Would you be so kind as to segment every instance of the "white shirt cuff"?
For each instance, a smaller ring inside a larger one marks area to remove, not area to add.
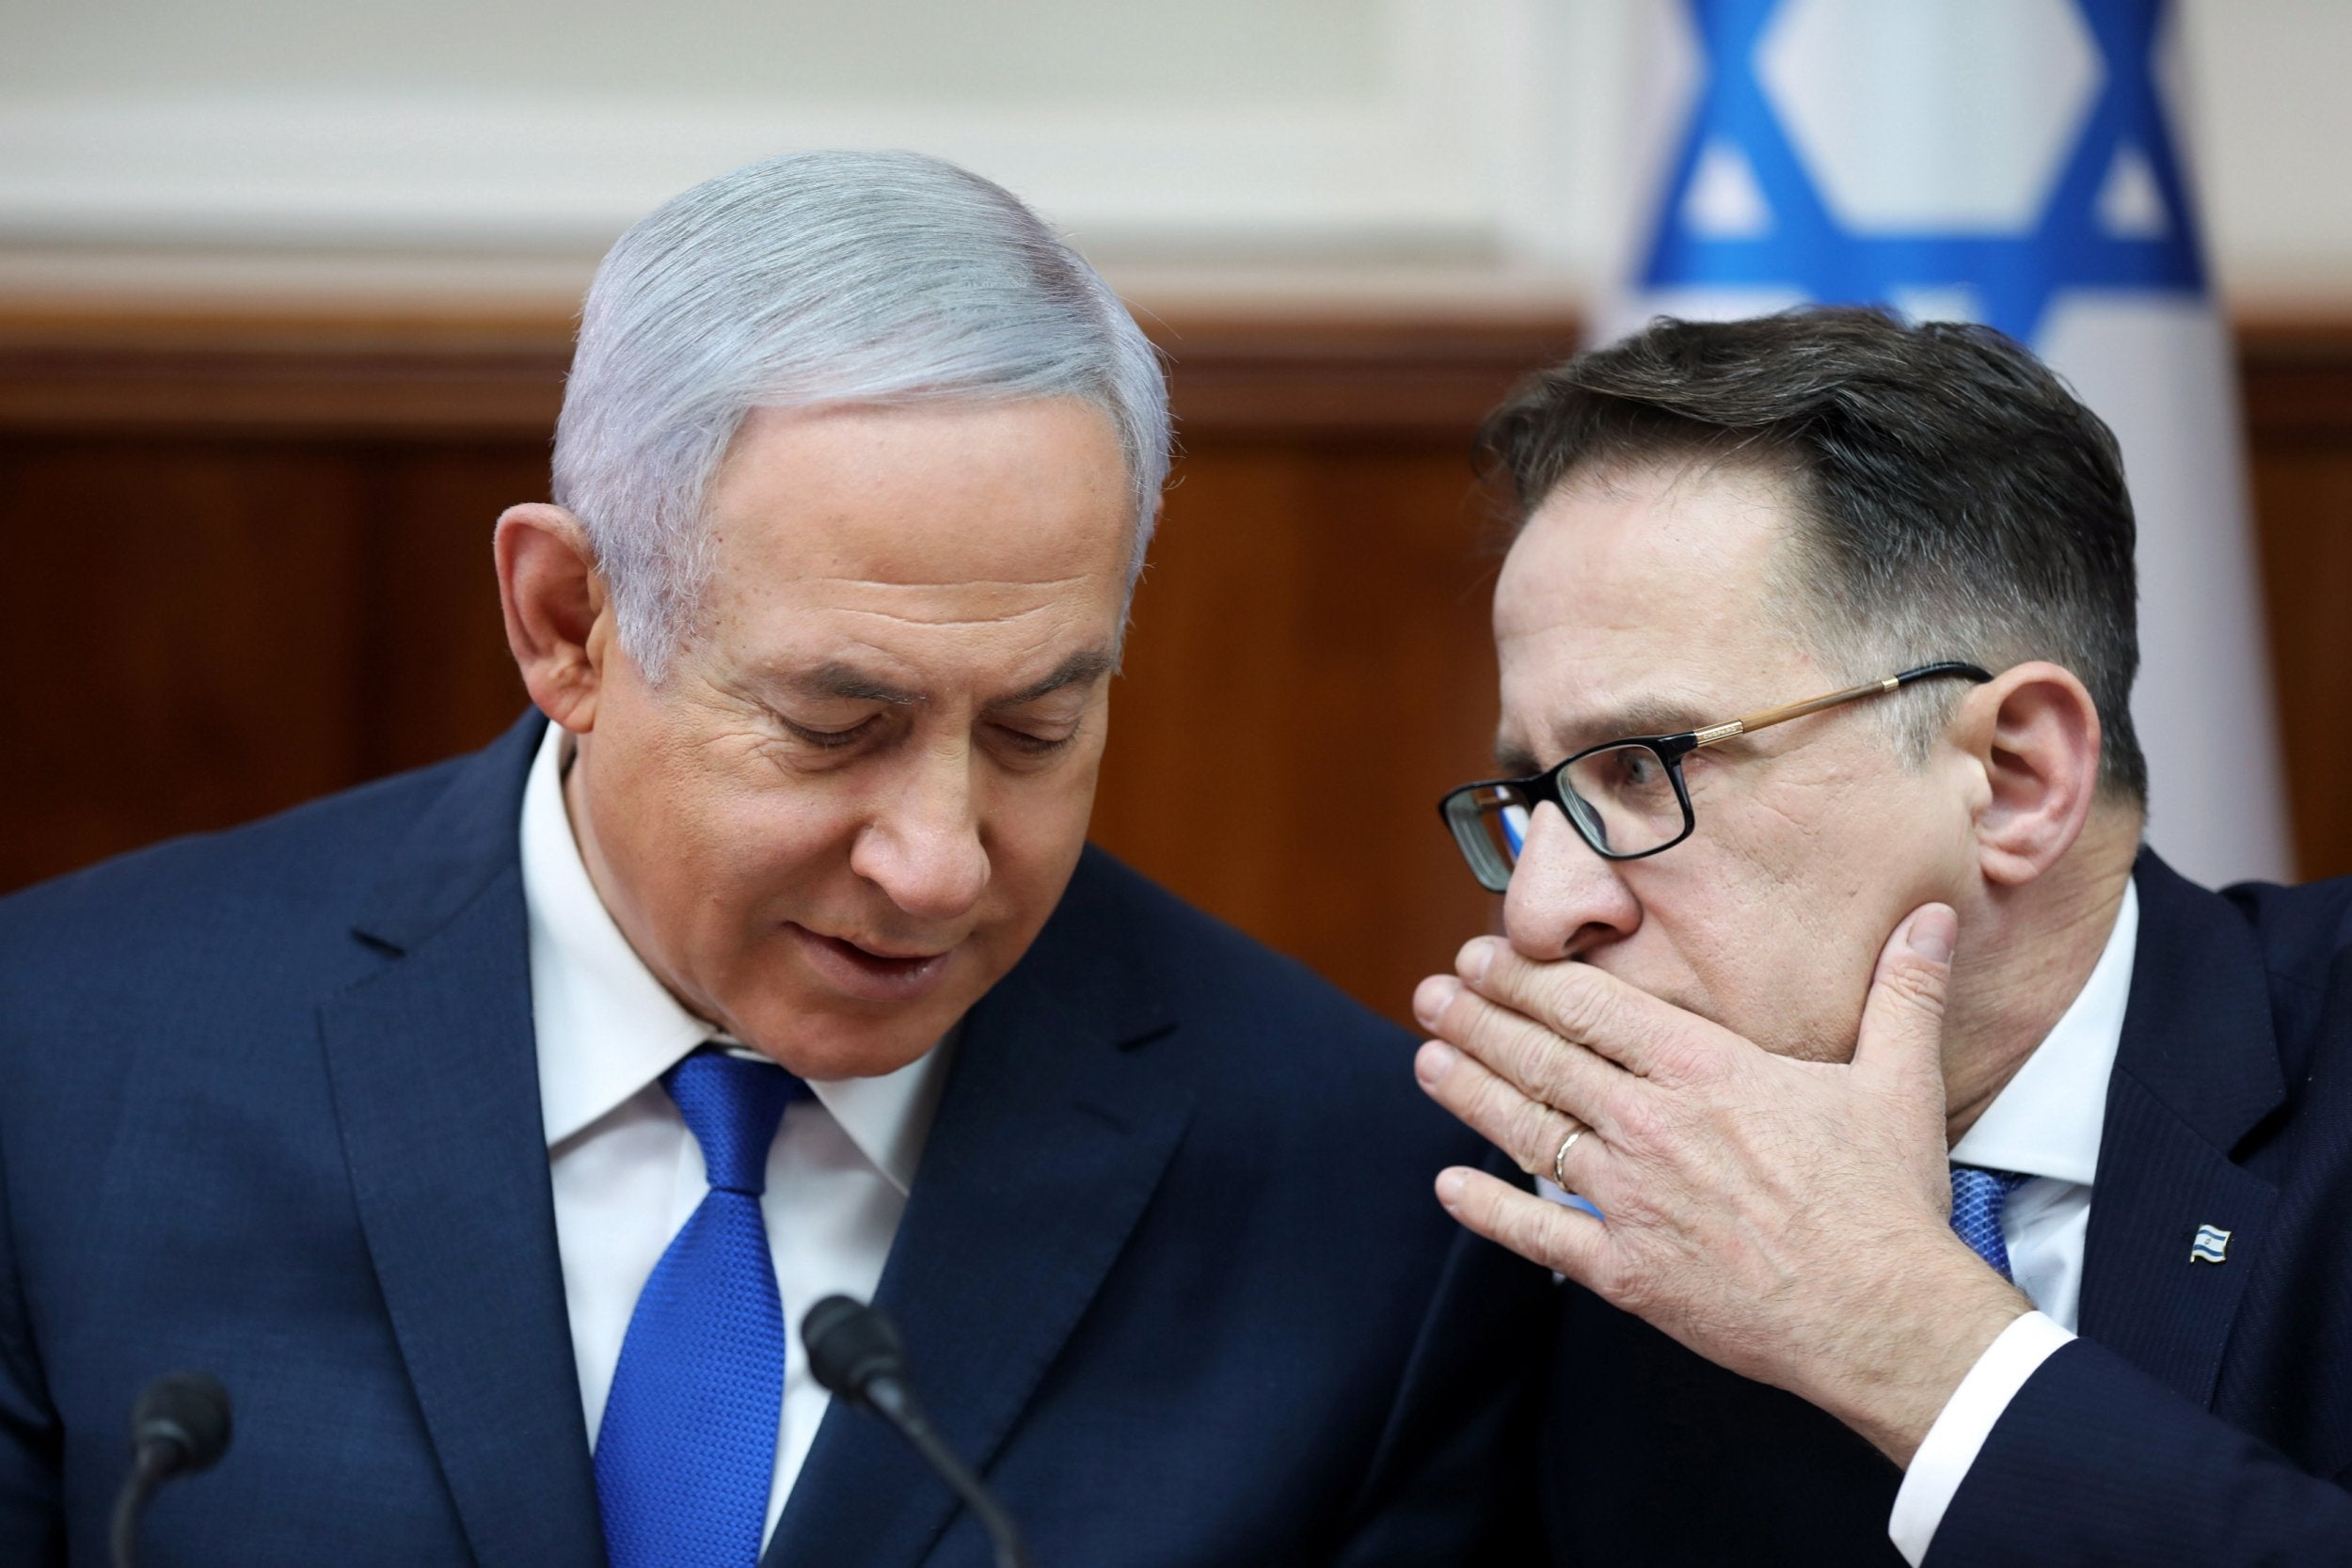
[[[1946,1404],[1919,1447],[1900,1485],[1888,1524],[1890,1539],[1911,1568],[1919,1568],[1945,1513],[1991,1432],[2020,1388],[2050,1354],[2076,1337],[2046,1315],[2035,1310],[2015,1320],[1987,1347]]]

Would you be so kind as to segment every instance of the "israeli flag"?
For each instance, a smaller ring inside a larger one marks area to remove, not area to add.
[[[2216,1264],[2224,1263],[2232,1232],[2210,1225],[2201,1225],[2192,1241],[2191,1260]]]
[[[1915,318],[1988,322],[2034,347],[2113,428],[2122,443],[2137,518],[2142,669],[2133,710],[2153,779],[2150,840],[2182,871],[2206,883],[2292,875],[2229,335],[2210,294],[2182,145],[2180,19],[2169,0],[1657,0],[1645,12],[1657,92],[1637,156],[1654,170],[1625,288],[1595,315],[1605,341],[1661,312],[1709,318],[1755,314],[1807,300],[1883,303]]]

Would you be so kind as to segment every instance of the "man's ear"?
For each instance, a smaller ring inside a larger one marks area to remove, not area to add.
[[[494,538],[494,553],[507,638],[526,687],[534,704],[555,722],[578,734],[590,732],[614,629],[609,594],[583,524],[567,510],[544,502],[512,506],[500,518]]]
[[[2082,832],[2097,797],[2102,732],[2095,703],[2080,679],[2060,665],[2039,661],[2014,666],[1966,697],[1954,734],[1984,773],[1990,790],[1974,826],[1983,874],[1996,885],[2021,886],[2042,875],[2071,848]]]

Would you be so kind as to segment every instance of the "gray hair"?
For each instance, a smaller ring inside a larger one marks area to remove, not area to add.
[[[755,408],[1075,398],[1101,407],[1116,427],[1135,507],[1128,591],[1141,571],[1170,456],[1167,390],[1157,355],[1107,283],[1029,209],[1004,188],[939,159],[907,152],[808,151],[764,160],[704,182],[669,200],[626,233],[604,258],[588,293],[554,443],[552,499],[582,520],[614,599],[622,644],[656,682],[691,629],[709,568],[704,499],[743,419]]]

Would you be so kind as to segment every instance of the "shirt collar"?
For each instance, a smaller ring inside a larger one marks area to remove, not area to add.
[[[656,1082],[675,1063],[706,1042],[729,1037],[678,1003],[628,942],[593,886],[571,827],[562,789],[572,736],[550,722],[531,769],[523,799],[519,849],[529,927],[529,957],[544,1132],[551,1152],[589,1130]],[[946,1040],[898,1070],[873,1078],[810,1082],[809,1088],[862,1153],[902,1195],[909,1191],[935,1108],[945,1063],[957,1030]]]
[[[2087,982],[2060,1019],[1951,1151],[1951,1163],[2058,1180],[2086,1186],[2093,1181],[2101,1146],[2108,1082],[2118,1052],[2131,987],[2139,911],[2136,887],[2127,881],[2111,933]]]

